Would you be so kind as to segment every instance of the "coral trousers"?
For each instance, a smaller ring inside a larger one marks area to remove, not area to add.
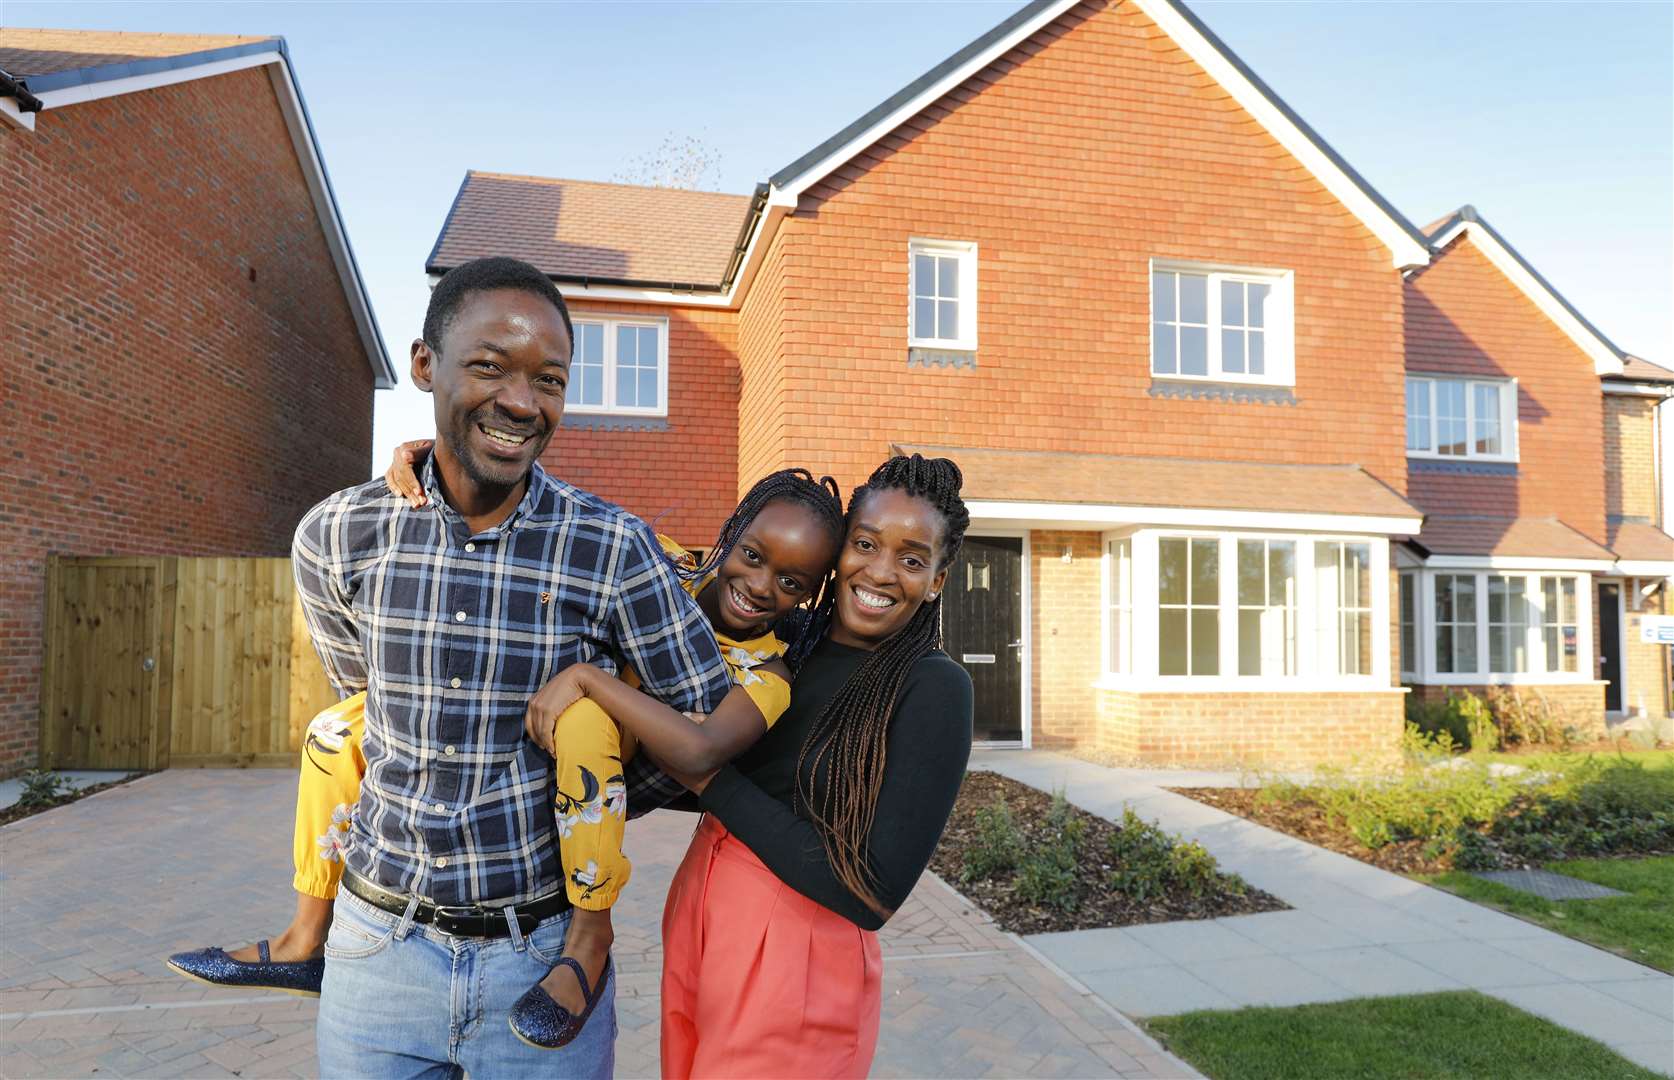
[[[742,843],[713,818],[705,814],[671,886],[663,918],[664,966],[662,984],[661,1062],[664,1077],[864,1078],[872,1062],[878,1037],[881,1002],[881,957],[877,937],[785,885]]]

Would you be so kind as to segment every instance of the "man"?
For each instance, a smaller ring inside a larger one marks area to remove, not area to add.
[[[569,916],[555,831],[550,760],[523,736],[529,697],[571,661],[633,665],[648,690],[681,710],[711,711],[729,685],[713,635],[642,521],[548,474],[536,463],[562,416],[573,334],[565,303],[547,277],[521,261],[497,258],[470,262],[446,274],[432,294],[422,336],[411,348],[413,383],[433,395],[438,441],[421,474],[429,502],[415,511],[379,481],[337,493],[310,511],[298,528],[292,557],[309,627],[332,681],[342,694],[367,689],[362,792],[330,934],[317,1031],[324,1076],[403,1077],[610,1076],[615,1028],[612,978],[579,1038],[558,1052],[533,1049],[519,1041],[506,1022],[513,1001],[543,977],[561,952]]]

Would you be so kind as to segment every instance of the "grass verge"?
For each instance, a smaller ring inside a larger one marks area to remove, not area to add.
[[[1597,1043],[1501,1001],[1469,991],[1277,1008],[1250,1008],[1229,1012],[1198,1012],[1149,1020],[1146,1025],[1175,1053],[1214,1080],[1339,1080],[1348,1076],[1361,1080],[1465,1080],[1523,1080],[1530,1077],[1563,1077],[1570,1080],[1655,1080],[1658,1076]]]
[[[1557,932],[1674,974],[1674,855],[1636,859],[1581,859],[1546,864],[1546,869],[1623,891],[1630,895],[1592,900],[1551,901],[1455,870],[1421,879],[1472,901],[1511,913]]]

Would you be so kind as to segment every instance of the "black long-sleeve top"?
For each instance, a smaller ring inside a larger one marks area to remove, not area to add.
[[[967,767],[972,739],[973,690],[967,672],[939,650],[920,658],[908,673],[890,721],[883,778],[869,840],[869,858],[875,895],[891,913],[904,902],[929,862],[948,819]],[[796,769],[804,739],[827,704],[869,653],[826,640],[817,647],[796,676],[790,708],[761,741],[715,775],[698,802],[742,841],[786,884],[864,929],[877,930],[885,921],[844,886],[830,865],[814,824],[792,809]]]

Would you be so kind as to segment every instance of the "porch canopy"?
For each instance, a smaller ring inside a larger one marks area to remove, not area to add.
[[[1480,566],[1491,560],[1495,566],[1511,569],[1571,569],[1609,573],[1616,559],[1612,552],[1554,516],[1509,517],[1480,515],[1433,515],[1426,518],[1421,532],[1408,539],[1430,568]]]
[[[1674,537],[1646,521],[1616,521],[1609,524],[1608,544],[1616,559],[1616,572],[1624,576],[1657,577],[1674,577]]]
[[[1010,523],[1020,527],[1083,530],[1141,524],[1333,531],[1391,535],[1416,533],[1423,514],[1404,497],[1357,465],[1299,465],[1199,459],[988,449],[897,443],[894,452],[954,459],[964,474],[963,495],[974,521],[988,526]]]

